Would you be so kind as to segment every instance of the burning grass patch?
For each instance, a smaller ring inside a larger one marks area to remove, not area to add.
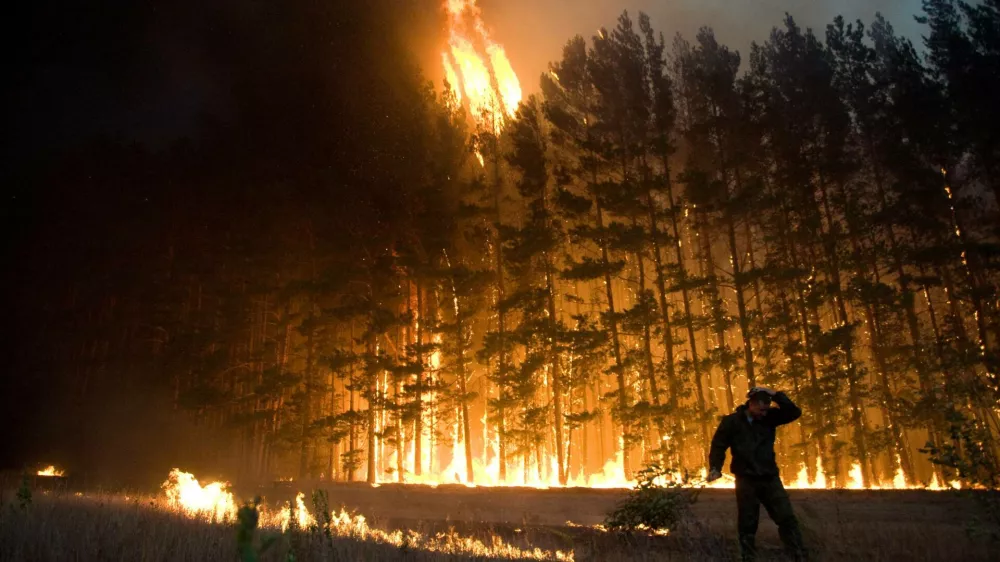
[[[235,560],[238,552],[236,522],[227,517],[217,520],[213,514],[206,518],[175,510],[161,498],[97,494],[87,495],[39,493],[27,509],[7,502],[0,507],[0,560],[39,561],[117,561],[124,560],[169,561]],[[391,530],[369,527],[363,518],[343,513],[333,514],[328,526],[301,528],[296,524],[282,531],[273,528],[280,519],[279,510],[262,511],[262,522],[270,521],[270,532],[279,538],[259,559],[263,561],[396,560],[430,561],[445,560],[571,560],[573,555],[544,550],[517,540],[509,542],[485,528],[461,535],[454,528],[443,530]]]

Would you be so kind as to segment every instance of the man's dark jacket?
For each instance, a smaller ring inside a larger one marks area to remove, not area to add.
[[[731,448],[733,459],[730,466],[731,473],[739,477],[766,477],[778,475],[778,469],[775,459],[774,447],[776,427],[789,423],[799,418],[802,412],[783,392],[777,392],[772,399],[779,408],[772,408],[760,419],[755,420],[751,423],[747,418],[747,405],[740,405],[733,414],[723,416],[712,440],[709,461],[710,468],[721,471],[725,458],[726,450]]]

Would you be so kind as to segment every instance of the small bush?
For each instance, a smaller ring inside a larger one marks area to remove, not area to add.
[[[690,517],[692,505],[696,502],[699,489],[682,487],[683,479],[676,478],[677,472],[663,468],[657,464],[653,464],[638,473],[636,487],[630,491],[629,496],[607,515],[604,525],[610,530],[629,533],[637,531],[670,531]]]
[[[20,486],[17,492],[17,497],[20,509],[25,510],[32,504],[32,493],[29,476],[25,475],[22,478]]]

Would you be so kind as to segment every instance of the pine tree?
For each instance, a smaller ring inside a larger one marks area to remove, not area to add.
[[[689,154],[685,175],[688,179],[692,201],[702,209],[703,216],[717,218],[704,226],[715,231],[717,223],[724,230],[737,309],[736,321],[743,344],[744,368],[750,386],[756,385],[755,366],[750,315],[746,300],[747,281],[745,257],[747,249],[739,247],[737,235],[737,209],[748,210],[745,183],[748,173],[744,160],[746,139],[740,138],[740,127],[744,119],[737,78],[740,61],[739,55],[718,44],[711,29],[702,29],[698,35],[698,44],[685,63],[693,98],[687,105],[689,109],[686,134]],[[711,270],[707,287],[715,332],[717,361],[722,368],[726,385],[727,409],[736,405],[732,380],[734,358],[725,337],[730,319],[717,279],[709,232],[703,232],[704,253]]]
[[[821,328],[818,301],[799,304],[803,328],[812,340],[806,347],[826,356],[822,377],[818,375],[817,368],[810,368],[814,407],[819,410],[823,403],[845,390],[850,408],[853,454],[862,465],[866,485],[872,477],[866,440],[864,367],[854,348],[855,321],[848,313],[844,289],[842,254],[843,228],[830,195],[843,188],[848,172],[844,155],[847,115],[832,84],[833,71],[822,46],[810,30],[803,33],[789,15],[783,30],[775,29],[756,57],[759,84],[767,90],[768,133],[772,142],[777,183],[794,200],[786,210],[785,224],[791,236],[802,235],[806,237],[799,249],[804,250],[813,264],[808,284],[818,280],[819,295],[830,295],[830,329]],[[840,412],[827,411],[822,414],[828,420]],[[829,432],[827,428],[818,438],[825,442]],[[823,280],[817,279],[817,272],[823,272]]]
[[[612,278],[624,269],[625,263],[612,255],[609,224],[606,213],[609,168],[615,164],[607,160],[608,153],[602,149],[608,128],[614,126],[602,112],[608,109],[600,106],[594,74],[601,74],[604,81],[614,81],[611,46],[605,32],[601,31],[591,51],[580,36],[567,43],[561,63],[553,64],[552,79],[542,79],[546,98],[546,115],[553,124],[553,143],[562,149],[566,164],[559,163],[566,172],[561,179],[557,200],[563,212],[572,216],[576,223],[569,231],[575,243],[592,245],[598,253],[598,258],[571,259],[561,276],[570,281],[602,281],[606,308],[601,321],[609,330],[613,363],[606,371],[615,377],[617,385],[615,416],[622,428],[623,460],[627,475],[632,470],[628,449],[635,445],[629,417],[631,403],[626,382],[624,355],[619,331],[620,311],[615,302]],[[566,188],[571,184],[573,191]]]
[[[534,292],[542,302],[533,303],[546,311],[543,319],[531,329],[542,339],[547,359],[547,371],[550,382],[556,456],[559,482],[565,485],[569,477],[567,456],[568,440],[565,435],[564,402],[566,398],[562,361],[565,328],[560,321],[557,303],[559,296],[556,283],[557,267],[556,256],[562,248],[563,238],[561,223],[555,215],[552,191],[547,168],[545,132],[542,128],[542,117],[540,108],[534,97],[521,104],[516,120],[509,126],[513,149],[507,158],[511,166],[519,175],[517,186],[528,219],[511,237],[511,261],[517,263],[524,277],[520,291]]]

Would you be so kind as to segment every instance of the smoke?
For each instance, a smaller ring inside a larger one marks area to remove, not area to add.
[[[479,0],[486,22],[493,29],[496,40],[505,46],[527,92],[538,91],[538,77],[547,67],[548,63],[558,59],[567,40],[578,34],[588,38],[601,26],[612,27],[624,9],[635,17],[641,10],[650,16],[655,29],[662,31],[668,40],[677,32],[691,39],[702,25],[712,27],[720,41],[745,55],[752,41],[760,43],[767,39],[771,29],[780,24],[785,13],[791,14],[801,26],[812,28],[821,36],[827,24],[840,14],[849,22],[860,19],[867,24],[872,21],[876,13],[882,13],[900,33],[919,45],[922,28],[912,18],[921,11],[921,0],[853,0],[797,2],[790,0]]]

